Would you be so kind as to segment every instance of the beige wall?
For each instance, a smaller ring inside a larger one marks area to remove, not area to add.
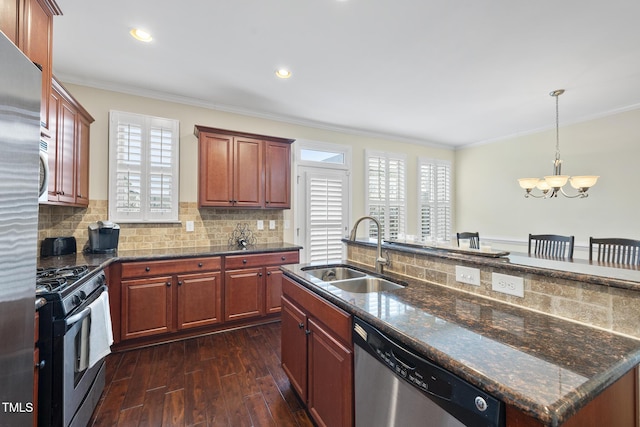
[[[525,199],[516,179],[522,177],[536,177],[552,174],[552,163],[555,153],[555,129],[536,134],[512,138],[489,144],[465,148],[456,152],[456,223],[459,230],[478,231],[482,237],[495,240],[494,246],[507,249],[525,251],[529,233],[540,234],[544,233],[574,235],[576,240],[576,257],[587,258],[588,237],[624,237],[640,239],[640,226],[636,223],[640,202],[636,188],[640,180],[640,109],[560,128],[560,144],[564,175],[601,175],[600,181],[589,191],[590,196],[585,199],[568,199],[561,196],[550,200]]]
[[[90,200],[95,201],[106,201],[108,196],[108,114],[111,109],[155,116],[178,119],[180,124],[180,204],[197,202],[197,140],[193,133],[195,124],[226,129],[298,139],[326,142],[352,146],[352,220],[364,214],[364,149],[371,149],[405,153],[407,157],[407,173],[408,183],[416,183],[417,158],[421,156],[454,161],[454,150],[408,143],[400,141],[338,132],[230,113],[194,106],[97,89],[79,85],[65,84],[65,86],[96,120],[91,126],[90,165]],[[407,187],[409,203],[408,210],[408,233],[415,234],[417,229],[417,210],[416,199],[417,189],[415,184]],[[282,239],[294,243],[293,233],[294,225],[288,230],[280,230]],[[295,222],[295,216],[291,210],[285,210],[282,218]],[[47,234],[54,235],[55,225],[48,224],[47,229],[41,231],[41,235]],[[253,222],[259,214],[252,214],[251,218]],[[166,227],[175,231],[175,225]],[[208,208],[200,211],[215,211]],[[270,219],[266,213],[264,220]],[[283,223],[278,220],[278,228]]]

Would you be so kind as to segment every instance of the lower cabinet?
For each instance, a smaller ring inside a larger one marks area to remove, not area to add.
[[[321,299],[286,277],[282,281],[283,288],[282,307],[282,366],[293,387],[306,404],[310,414],[318,426],[352,426],[354,421],[353,406],[354,391],[353,382],[353,347],[351,337],[351,316],[338,308]]]
[[[214,258],[197,258],[175,261],[158,261],[126,263],[122,265],[121,294],[121,339],[124,340],[159,335],[222,322],[222,289],[221,260],[219,256]],[[199,270],[214,270],[194,273]],[[147,276],[140,278],[132,277]]]
[[[130,261],[119,263],[112,268],[113,279],[111,283],[110,295],[121,302],[116,309],[112,306],[111,314],[114,326],[114,340],[116,345],[128,340],[138,340],[122,344],[121,348],[153,343],[225,328],[227,322],[231,328],[240,325],[257,324],[278,316],[281,310],[282,281],[283,277],[280,265],[299,262],[298,250],[253,254],[144,261]]]

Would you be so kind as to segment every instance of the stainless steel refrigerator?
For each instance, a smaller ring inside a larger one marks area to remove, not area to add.
[[[35,285],[37,261],[40,117],[41,71],[0,32],[0,426],[26,426],[32,423],[33,398]]]

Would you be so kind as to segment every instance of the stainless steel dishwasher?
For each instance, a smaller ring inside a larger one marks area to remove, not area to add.
[[[407,427],[422,426],[435,427],[484,426],[501,427],[505,425],[505,412],[504,403],[482,391],[471,384],[416,354],[402,345],[386,336],[374,327],[358,318],[354,318],[355,376],[355,427]]]

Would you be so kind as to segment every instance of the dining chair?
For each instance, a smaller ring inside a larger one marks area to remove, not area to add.
[[[574,251],[574,236],[566,236],[549,234],[535,235],[529,234],[528,251],[529,255],[535,255],[547,257],[558,258],[572,259]]]
[[[593,261],[593,252],[597,247],[597,261],[607,262],[620,264],[633,265],[640,265],[640,240],[636,240],[623,238],[596,238],[590,237],[589,250],[589,260]]]
[[[461,233],[457,233],[457,242],[459,247],[460,245],[460,240],[469,240],[469,248],[475,249],[479,249],[480,248],[479,239],[479,233],[477,232],[459,232]]]

